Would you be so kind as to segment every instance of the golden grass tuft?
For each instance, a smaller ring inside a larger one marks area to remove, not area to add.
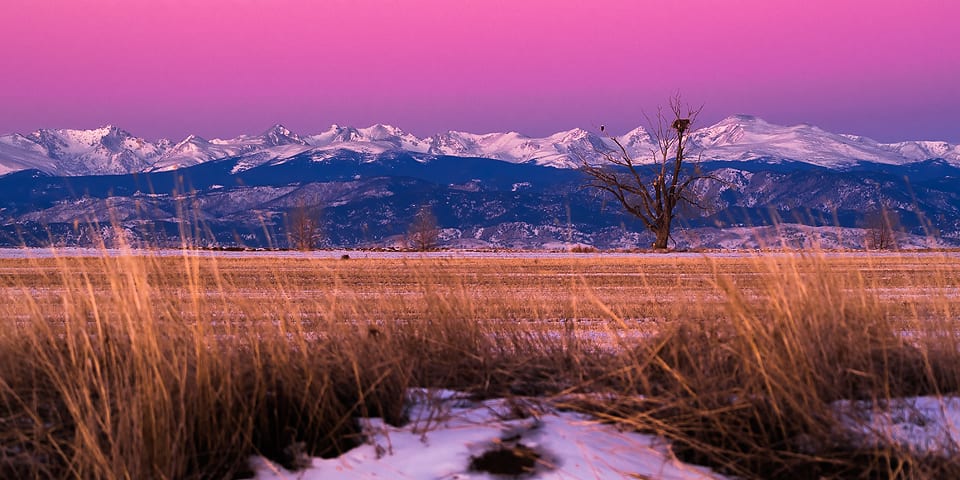
[[[708,465],[744,478],[957,478],[960,465],[954,458],[928,458],[893,446],[870,446],[849,434],[836,412],[835,401],[858,398],[880,404],[893,398],[957,392],[960,385],[955,319],[919,316],[915,312],[951,309],[954,300],[932,297],[923,302],[880,299],[876,292],[886,285],[855,268],[838,272],[837,265],[851,266],[848,259],[833,261],[821,256],[788,258],[757,259],[750,273],[758,274],[762,283],[743,282],[735,275],[717,274],[715,287],[726,296],[722,312],[709,317],[686,317],[673,322],[637,348],[636,381],[644,400],[626,397],[623,405],[606,408],[604,417],[672,439],[676,454],[683,460]],[[883,268],[884,272],[897,271],[896,265]],[[942,276],[932,282],[945,284]]]

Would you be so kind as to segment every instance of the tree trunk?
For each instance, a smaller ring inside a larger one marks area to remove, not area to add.
[[[652,248],[656,249],[667,249],[670,236],[670,224],[672,219],[667,218],[660,226],[656,232],[656,238]]]

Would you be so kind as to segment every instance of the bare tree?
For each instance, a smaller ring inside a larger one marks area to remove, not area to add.
[[[322,210],[319,206],[309,206],[301,202],[289,212],[287,219],[287,228],[288,240],[291,247],[303,251],[308,251],[316,248],[322,238],[322,233],[320,221]]]
[[[696,181],[703,179],[720,180],[713,176],[700,173],[697,167],[692,171],[683,168],[686,157],[687,135],[701,108],[683,107],[680,96],[676,95],[669,100],[668,112],[659,107],[655,119],[647,118],[656,148],[652,151],[652,163],[633,158],[617,138],[609,136],[618,148],[611,151],[599,151],[605,161],[597,165],[583,158],[582,169],[591,179],[588,185],[609,193],[631,214],[637,217],[655,236],[653,247],[657,249],[666,249],[671,235],[671,228],[678,204],[685,203],[698,208],[703,208],[690,188]]]
[[[867,213],[864,221],[866,229],[866,236],[865,241],[867,249],[884,250],[897,249],[895,234],[899,228],[900,219],[898,214],[883,205],[880,209]]]
[[[409,227],[407,237],[407,242],[410,248],[421,251],[433,250],[439,246],[439,232],[438,223],[436,218],[429,206],[423,206],[418,211]]]

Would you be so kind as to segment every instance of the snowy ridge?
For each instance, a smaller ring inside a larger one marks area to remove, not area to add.
[[[704,160],[743,160],[764,159],[800,161],[830,168],[837,168],[851,165],[861,161],[886,164],[903,164],[935,158],[943,158],[955,164],[960,164],[960,147],[943,142],[931,142],[915,141],[890,144],[882,144],[866,137],[830,133],[815,126],[804,124],[788,127],[771,124],[756,117],[745,115],[735,115],[724,119],[712,126],[694,131],[690,139],[691,151],[701,155]]]
[[[26,169],[35,168],[49,173],[56,168],[56,161],[48,156],[46,150],[41,146],[28,138],[18,134],[13,134],[0,137],[0,175]]]
[[[95,175],[174,170],[224,158],[243,157],[242,163],[248,167],[312,151],[315,158],[328,158],[339,149],[375,155],[394,150],[431,155],[479,157],[562,168],[577,168],[585,161],[600,161],[600,152],[614,151],[616,146],[611,138],[578,128],[538,138],[515,132],[478,134],[450,130],[423,139],[390,125],[376,124],[366,128],[335,125],[320,133],[302,137],[281,125],[276,125],[259,135],[242,135],[232,139],[204,139],[193,134],[177,143],[164,139],[151,143],[112,125],[90,130],[42,129],[27,135],[13,134],[0,136],[0,175],[26,169],[36,169],[52,175]],[[731,160],[798,161],[831,168],[844,168],[864,162],[903,164],[941,157],[953,165],[960,165],[960,146],[940,141],[913,141],[883,144],[862,136],[830,133],[812,125],[779,126],[749,115],[733,115],[711,126],[692,131],[687,152],[704,160]],[[650,159],[655,146],[645,128],[639,127],[618,137],[628,154],[642,162]]]
[[[294,155],[310,148],[308,142],[278,123],[257,137],[244,135],[229,140],[215,139],[208,141],[196,135],[191,135],[165,152],[149,170],[154,171],[165,171],[192,166],[209,161],[238,156],[253,156],[260,159],[260,164],[286,154]]]
[[[164,140],[154,143],[149,142],[114,126],[106,126],[91,130],[55,129],[42,129],[25,136],[7,136],[0,138],[0,143],[10,144],[20,140],[19,145],[33,152],[42,153],[52,164],[45,161],[39,164],[29,166],[52,174],[71,175],[82,175],[94,172],[101,174],[124,174],[132,172],[143,171],[151,166],[156,158],[169,147],[169,142]],[[6,164],[6,158],[0,158],[0,163]],[[12,143],[7,141],[12,137],[16,137]],[[27,139],[31,144],[21,141]]]

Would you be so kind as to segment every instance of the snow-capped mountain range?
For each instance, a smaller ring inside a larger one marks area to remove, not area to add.
[[[598,152],[615,148],[612,139],[579,128],[539,138],[526,136],[515,132],[479,134],[451,131],[422,139],[393,126],[378,124],[365,128],[334,125],[320,134],[301,136],[278,124],[259,135],[244,135],[231,139],[204,139],[193,134],[177,143],[164,139],[152,143],[112,125],[90,130],[42,129],[27,135],[15,134],[0,136],[0,175],[22,170],[36,169],[49,174],[67,176],[120,174],[172,170],[226,158],[241,158],[240,166],[247,168],[308,153],[321,160],[340,150],[377,154],[393,151],[405,151],[428,155],[490,158],[516,163],[529,163],[560,168],[577,168],[585,158],[591,162],[599,158]],[[865,137],[831,133],[811,125],[779,126],[748,115],[736,115],[691,133],[688,153],[704,160],[763,160],[769,162],[791,160],[833,168],[842,168],[864,162],[900,165],[940,157],[953,165],[960,165],[960,146],[940,141],[911,141],[895,143],[881,143]],[[631,156],[641,160],[651,158],[652,138],[644,128],[639,127],[618,137]]]

